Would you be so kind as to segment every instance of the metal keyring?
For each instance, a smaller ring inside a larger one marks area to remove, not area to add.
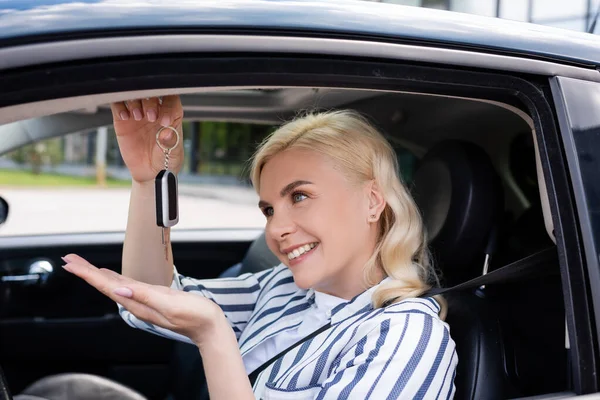
[[[167,126],[169,127],[161,127],[158,131],[156,135],[156,141],[158,145],[165,153],[169,153],[179,144],[180,138],[179,132],[174,128],[171,126]],[[176,142],[172,147],[168,148],[164,146],[160,143],[159,137],[160,133],[165,129],[169,129],[173,131],[175,133],[176,137]]]

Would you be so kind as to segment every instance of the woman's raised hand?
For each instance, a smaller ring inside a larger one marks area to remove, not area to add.
[[[128,278],[108,269],[99,269],[78,255],[70,254],[63,258],[67,263],[63,268],[69,272],[81,278],[105,295],[121,305],[140,320],[162,327],[185,336],[198,346],[214,337],[213,329],[225,320],[222,310],[213,302],[200,295],[172,289],[167,287],[147,284]]]
[[[183,146],[183,134],[182,130],[183,110],[179,96],[165,96],[161,101],[157,98],[152,98],[115,103],[111,104],[114,126],[122,157],[130,172],[134,181],[141,183],[153,181],[160,170],[164,168],[165,155],[156,142],[156,134],[161,127],[171,126],[179,132],[180,136],[179,144],[169,154],[169,169],[177,173],[182,168],[184,155]],[[169,148],[176,143],[175,134],[169,129],[164,129],[160,135],[160,140],[164,147]]]

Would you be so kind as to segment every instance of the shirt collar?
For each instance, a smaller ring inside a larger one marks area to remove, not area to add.
[[[315,291],[315,299],[314,297],[316,307],[320,310],[326,312],[332,310],[337,306],[341,304],[346,302],[347,300],[328,294],[321,292]]]
[[[372,293],[376,290],[379,285],[392,279],[393,278],[387,277],[378,284],[359,294],[349,301],[330,295],[324,293],[318,292],[311,288],[307,290],[305,298],[310,305],[318,308],[326,312],[331,319],[331,323],[334,324],[359,312],[364,312],[372,310]]]

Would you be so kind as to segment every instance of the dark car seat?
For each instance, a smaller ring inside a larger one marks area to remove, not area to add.
[[[441,273],[443,285],[447,287],[473,278],[482,274],[486,254],[493,251],[495,233],[503,212],[503,193],[500,179],[486,153],[479,147],[470,143],[452,140],[442,142],[433,147],[420,162],[413,181],[413,195],[422,212],[429,238],[429,245],[437,267]],[[505,377],[502,346],[498,323],[485,299],[472,292],[445,293],[449,306],[446,320],[450,326],[451,335],[457,346],[458,363],[455,380],[456,390],[455,399],[501,399],[512,393]]]
[[[421,160],[414,175],[413,192],[416,200],[423,213],[433,254],[446,282],[454,283],[460,280],[469,279],[480,274],[489,240],[502,211],[500,182],[489,159],[483,150],[473,144],[456,141],[446,141],[438,144]],[[455,379],[456,387],[456,399],[504,398],[506,394],[503,367],[501,344],[496,320],[487,308],[484,300],[472,293],[452,293],[445,295],[450,305],[447,320],[450,325],[452,336],[456,343],[459,361]],[[172,390],[169,398],[175,400],[196,400],[209,398],[203,378],[202,363],[197,349],[190,345],[177,343],[172,368]],[[234,276],[247,272],[257,272],[280,263],[266,246],[263,234],[252,245],[243,261],[227,270],[223,275]],[[43,391],[37,391],[37,395],[43,397]],[[127,400],[131,397],[119,397]]]
[[[532,280],[519,281],[497,287],[489,287],[486,293],[487,300],[494,309],[502,325],[508,378],[523,397],[549,393],[563,392],[569,390],[569,369],[568,351],[565,347],[566,330],[564,297],[558,259],[544,266],[545,275]],[[510,144],[509,169],[517,185],[531,205],[515,219],[510,218],[505,229],[496,265],[501,266],[520,259],[542,250],[556,247],[546,229],[538,182],[538,175],[535,158],[535,148],[531,132],[526,132],[516,136]]]

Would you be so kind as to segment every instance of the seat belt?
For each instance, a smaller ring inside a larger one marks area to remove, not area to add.
[[[554,246],[524,258],[516,261],[498,269],[449,288],[434,288],[418,297],[428,297],[445,293],[477,288],[486,285],[506,283],[526,278],[544,275],[548,273],[547,264],[553,261],[557,261],[557,250]],[[252,386],[253,386],[259,374],[284,355],[298,346],[330,328],[332,323],[328,323],[279,353],[261,365],[249,375],[249,379]]]
[[[547,264],[558,259],[556,247],[550,247],[488,273],[449,288],[437,288],[431,289],[419,297],[432,296],[444,293],[476,288],[485,285],[505,283],[537,276],[545,275],[549,272],[546,267]]]
[[[305,342],[311,339],[327,329],[331,328],[331,323],[327,323],[327,324],[318,329],[310,334],[299,341],[293,344],[270,359],[264,363],[255,370],[249,375],[249,379],[252,387],[253,386],[259,374],[273,363],[290,351]]]

